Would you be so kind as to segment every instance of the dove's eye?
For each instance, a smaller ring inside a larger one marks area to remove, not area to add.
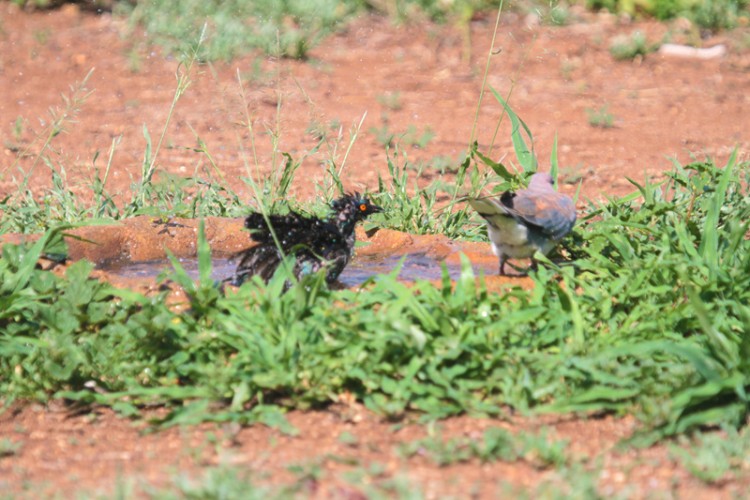
[[[359,205],[359,210],[363,212],[367,210],[367,205],[363,203]]]

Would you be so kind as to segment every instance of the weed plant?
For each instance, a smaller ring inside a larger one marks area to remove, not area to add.
[[[720,431],[698,433],[690,437],[682,436],[678,439],[678,443],[670,446],[672,456],[678,460],[692,475],[707,483],[718,483],[733,477],[741,477],[750,467],[750,436],[747,426],[740,431],[730,427]]]
[[[742,23],[741,18],[750,18],[750,3],[746,0],[710,0],[697,2],[690,0],[596,0],[587,0],[587,6],[594,9],[604,8],[613,12],[624,13],[631,15],[651,15],[661,20],[671,19],[677,17],[685,17],[693,21],[703,30],[715,31],[734,28]]]
[[[150,38],[170,52],[178,54],[188,52],[191,47],[187,41],[206,23],[215,35],[201,50],[200,57],[205,60],[229,60],[234,57],[255,50],[279,57],[306,58],[310,49],[314,47],[326,36],[336,31],[353,17],[378,8],[397,23],[416,18],[426,18],[440,22],[455,18],[466,26],[475,11],[495,7],[489,0],[461,0],[446,3],[434,0],[410,0],[395,2],[374,3],[361,0],[315,0],[279,2],[275,0],[204,2],[193,0],[177,2],[153,0],[146,2],[116,2],[115,11],[128,18],[133,29],[137,26],[145,28]]]
[[[642,57],[657,50],[660,44],[656,43],[650,45],[644,33],[636,29],[630,36],[624,35],[618,35],[612,41],[610,48],[610,54],[617,60],[632,60],[638,57]]]
[[[341,2],[330,0],[318,0],[303,2],[278,2],[273,0],[253,1],[236,0],[220,2],[206,2],[191,0],[177,2],[157,1],[131,3],[119,2],[116,10],[126,15],[133,26],[143,26],[151,38],[164,47],[168,52],[185,53],[191,48],[186,43],[206,22],[214,35],[209,43],[203,46],[199,55],[204,60],[228,60],[249,50],[258,49],[271,55],[298,58],[305,58],[309,50],[324,36],[336,30],[337,24],[352,15],[360,6],[355,2]]]
[[[283,409],[319,407],[348,391],[377,413],[396,419],[414,411],[434,419],[460,413],[499,414],[506,405],[522,410],[635,412],[645,421],[648,439],[714,424],[741,427],[749,413],[745,389],[750,382],[747,333],[750,322],[750,275],[748,166],[732,160],[721,169],[708,162],[675,167],[666,183],[640,183],[632,195],[589,206],[567,247],[573,263],[562,266],[550,263],[531,274],[535,286],[530,292],[514,287],[501,294],[488,292],[465,260],[461,277],[453,284],[446,273],[440,287],[424,281],[408,286],[397,281],[398,271],[374,278],[366,289],[331,291],[318,275],[296,285],[286,295],[281,293],[286,277],[281,273],[267,285],[253,279],[234,293],[221,294],[210,278],[210,251],[201,233],[198,255],[201,278],[196,284],[176,266],[172,278],[187,290],[191,306],[181,314],[164,304],[164,296],[147,297],[90,279],[91,263],[74,263],[62,278],[35,265],[39,258],[60,242],[60,229],[50,230],[33,246],[4,245],[0,267],[0,384],[7,403],[17,398],[43,400],[51,397],[108,405],[127,415],[136,415],[144,405],[161,404],[174,409],[163,421],[171,424],[209,420],[271,423],[284,426]]]
[[[375,277],[363,289],[334,291],[325,286],[323,275],[311,276],[281,294],[288,277],[281,272],[267,284],[252,279],[238,289],[224,294],[211,279],[211,254],[201,228],[197,244],[200,279],[194,283],[175,259],[170,279],[185,290],[189,301],[181,311],[166,304],[166,291],[149,297],[91,279],[92,263],[77,261],[61,276],[36,265],[43,255],[58,258],[64,251],[61,234],[76,224],[147,213],[169,216],[233,215],[243,207],[237,197],[219,184],[193,179],[193,199],[181,198],[179,181],[158,185],[153,174],[162,137],[144,153],[142,174],[129,203],[117,207],[103,188],[107,173],[92,183],[94,205],[80,205],[67,189],[63,169],[40,156],[40,161],[59,176],[47,203],[25,204],[34,197],[25,189],[1,202],[3,231],[26,226],[47,230],[35,244],[3,245],[0,261],[0,388],[6,405],[17,399],[45,401],[51,398],[110,406],[124,415],[138,415],[151,404],[172,409],[159,423],[166,425],[204,421],[261,422],[294,432],[282,416],[287,409],[325,406],[346,392],[380,415],[395,419],[415,414],[431,420],[461,413],[496,415],[511,407],[521,411],[637,413],[645,425],[639,438],[646,442],[710,425],[739,428],[748,420],[750,376],[750,251],[749,164],[738,163],[734,154],[722,168],[708,162],[676,165],[666,181],[636,183],[633,194],[587,206],[563,251],[571,258],[566,265],[549,262],[530,274],[535,286],[530,290],[510,286],[502,293],[490,292],[464,259],[461,276],[453,283],[445,270],[439,286],[422,280],[408,286],[398,281],[398,271]],[[482,226],[462,201],[464,195],[480,193],[491,181],[495,191],[518,187],[538,166],[530,130],[496,91],[490,89],[508,116],[517,165],[511,169],[471,146],[457,170],[446,204],[437,205],[438,187],[417,185],[398,150],[388,156],[389,180],[381,179],[373,199],[386,209],[380,226],[473,239],[486,238]],[[299,162],[280,153],[284,160],[268,180],[250,180],[259,210],[269,211],[285,194]],[[340,189],[342,162],[330,160],[324,194]],[[54,121],[41,149],[45,151],[63,121]],[[177,85],[176,100],[190,82],[187,76]],[[553,146],[550,171],[557,177],[556,150]]]
[[[378,143],[391,147],[397,143],[400,145],[406,145],[416,147],[422,149],[426,148],[435,136],[434,131],[428,126],[420,133],[416,125],[410,124],[404,132],[400,134],[396,134],[390,130],[386,121],[384,121],[381,127],[370,126],[369,133],[373,135]]]
[[[274,0],[236,0],[217,2],[152,0],[139,2],[118,1],[105,3],[117,14],[127,18],[133,31],[137,27],[145,29],[151,41],[163,47],[167,53],[178,54],[190,53],[193,34],[206,24],[214,37],[200,49],[201,60],[229,60],[252,51],[260,51],[276,57],[306,58],[311,50],[326,36],[339,30],[353,17],[375,10],[400,24],[417,18],[456,23],[464,34],[465,51],[471,51],[468,39],[469,24],[476,12],[495,9],[498,3],[487,0],[457,0],[449,2],[437,0],[403,0],[396,2],[369,2],[362,0],[316,0],[279,2]],[[631,15],[649,15],[661,20],[683,17],[690,19],[702,30],[717,31],[743,25],[750,16],[750,3],[746,0],[598,0],[586,0],[586,6],[593,10],[602,8]],[[523,11],[534,10],[546,22],[557,25],[566,24],[571,16],[568,6],[571,2],[540,2],[534,0],[509,7]],[[44,8],[63,3],[46,0],[13,0],[15,4]],[[102,3],[94,2],[94,8]]]
[[[524,460],[539,468],[563,466],[570,461],[565,452],[567,442],[563,441],[548,442],[545,430],[539,433],[526,433],[515,436],[505,429],[494,427],[484,431],[481,439],[461,437],[444,440],[440,432],[435,432],[428,437],[404,444],[400,448],[400,453],[404,456],[409,457],[419,454],[427,457],[440,466],[445,466],[477,459],[484,463],[496,461],[510,462]]]
[[[614,127],[615,117],[609,110],[608,105],[604,105],[598,109],[588,108],[586,110],[589,125],[593,127],[606,129]]]

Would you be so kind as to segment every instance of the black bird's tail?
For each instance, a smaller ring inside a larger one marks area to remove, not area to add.
[[[281,262],[281,255],[278,249],[272,244],[260,244],[244,250],[236,254],[232,259],[239,261],[235,272],[230,281],[233,286],[240,286],[249,276],[258,275],[263,281],[268,282],[271,278]]]

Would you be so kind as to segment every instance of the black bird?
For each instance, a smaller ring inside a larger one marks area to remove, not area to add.
[[[245,219],[245,227],[251,230],[251,239],[259,244],[241,251],[234,257],[240,261],[231,280],[232,285],[239,286],[250,276],[257,275],[266,282],[270,280],[285,256],[294,255],[294,260],[292,272],[299,279],[306,275],[325,269],[327,282],[332,283],[337,279],[354,254],[355,238],[355,224],[373,213],[382,212],[380,208],[358,193],[344,195],[333,202],[331,206],[333,213],[326,219],[302,215],[293,211],[286,215],[268,215],[268,223],[261,213],[252,213]],[[269,223],[273,233],[269,229]]]

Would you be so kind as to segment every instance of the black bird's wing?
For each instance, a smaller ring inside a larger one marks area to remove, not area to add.
[[[299,245],[306,245],[316,249],[322,249],[331,244],[343,243],[343,236],[335,224],[318,218],[305,216],[294,212],[284,215],[269,215],[268,220],[282,249],[286,252]],[[251,230],[251,239],[262,244],[276,244],[269,229],[269,225],[261,213],[252,213],[245,219],[245,227]]]
[[[288,215],[268,215],[268,222],[261,213],[253,213],[248,216],[245,221],[245,227],[251,230],[251,239],[262,244],[276,244],[269,228],[269,222],[283,250],[287,250],[309,238],[312,233],[317,232],[322,221],[313,217],[308,217],[291,211]]]
[[[238,286],[250,276],[257,275],[267,283],[281,263],[282,255],[295,255],[293,272],[299,278],[316,272],[332,260],[327,276],[335,279],[349,260],[342,257],[349,254],[346,240],[335,225],[327,221],[291,212],[285,215],[268,215],[268,221],[259,213],[252,213],[245,219],[245,227],[251,230],[251,239],[259,244],[237,253],[234,258],[239,260],[232,282]],[[269,222],[281,248],[281,253],[269,228]]]

